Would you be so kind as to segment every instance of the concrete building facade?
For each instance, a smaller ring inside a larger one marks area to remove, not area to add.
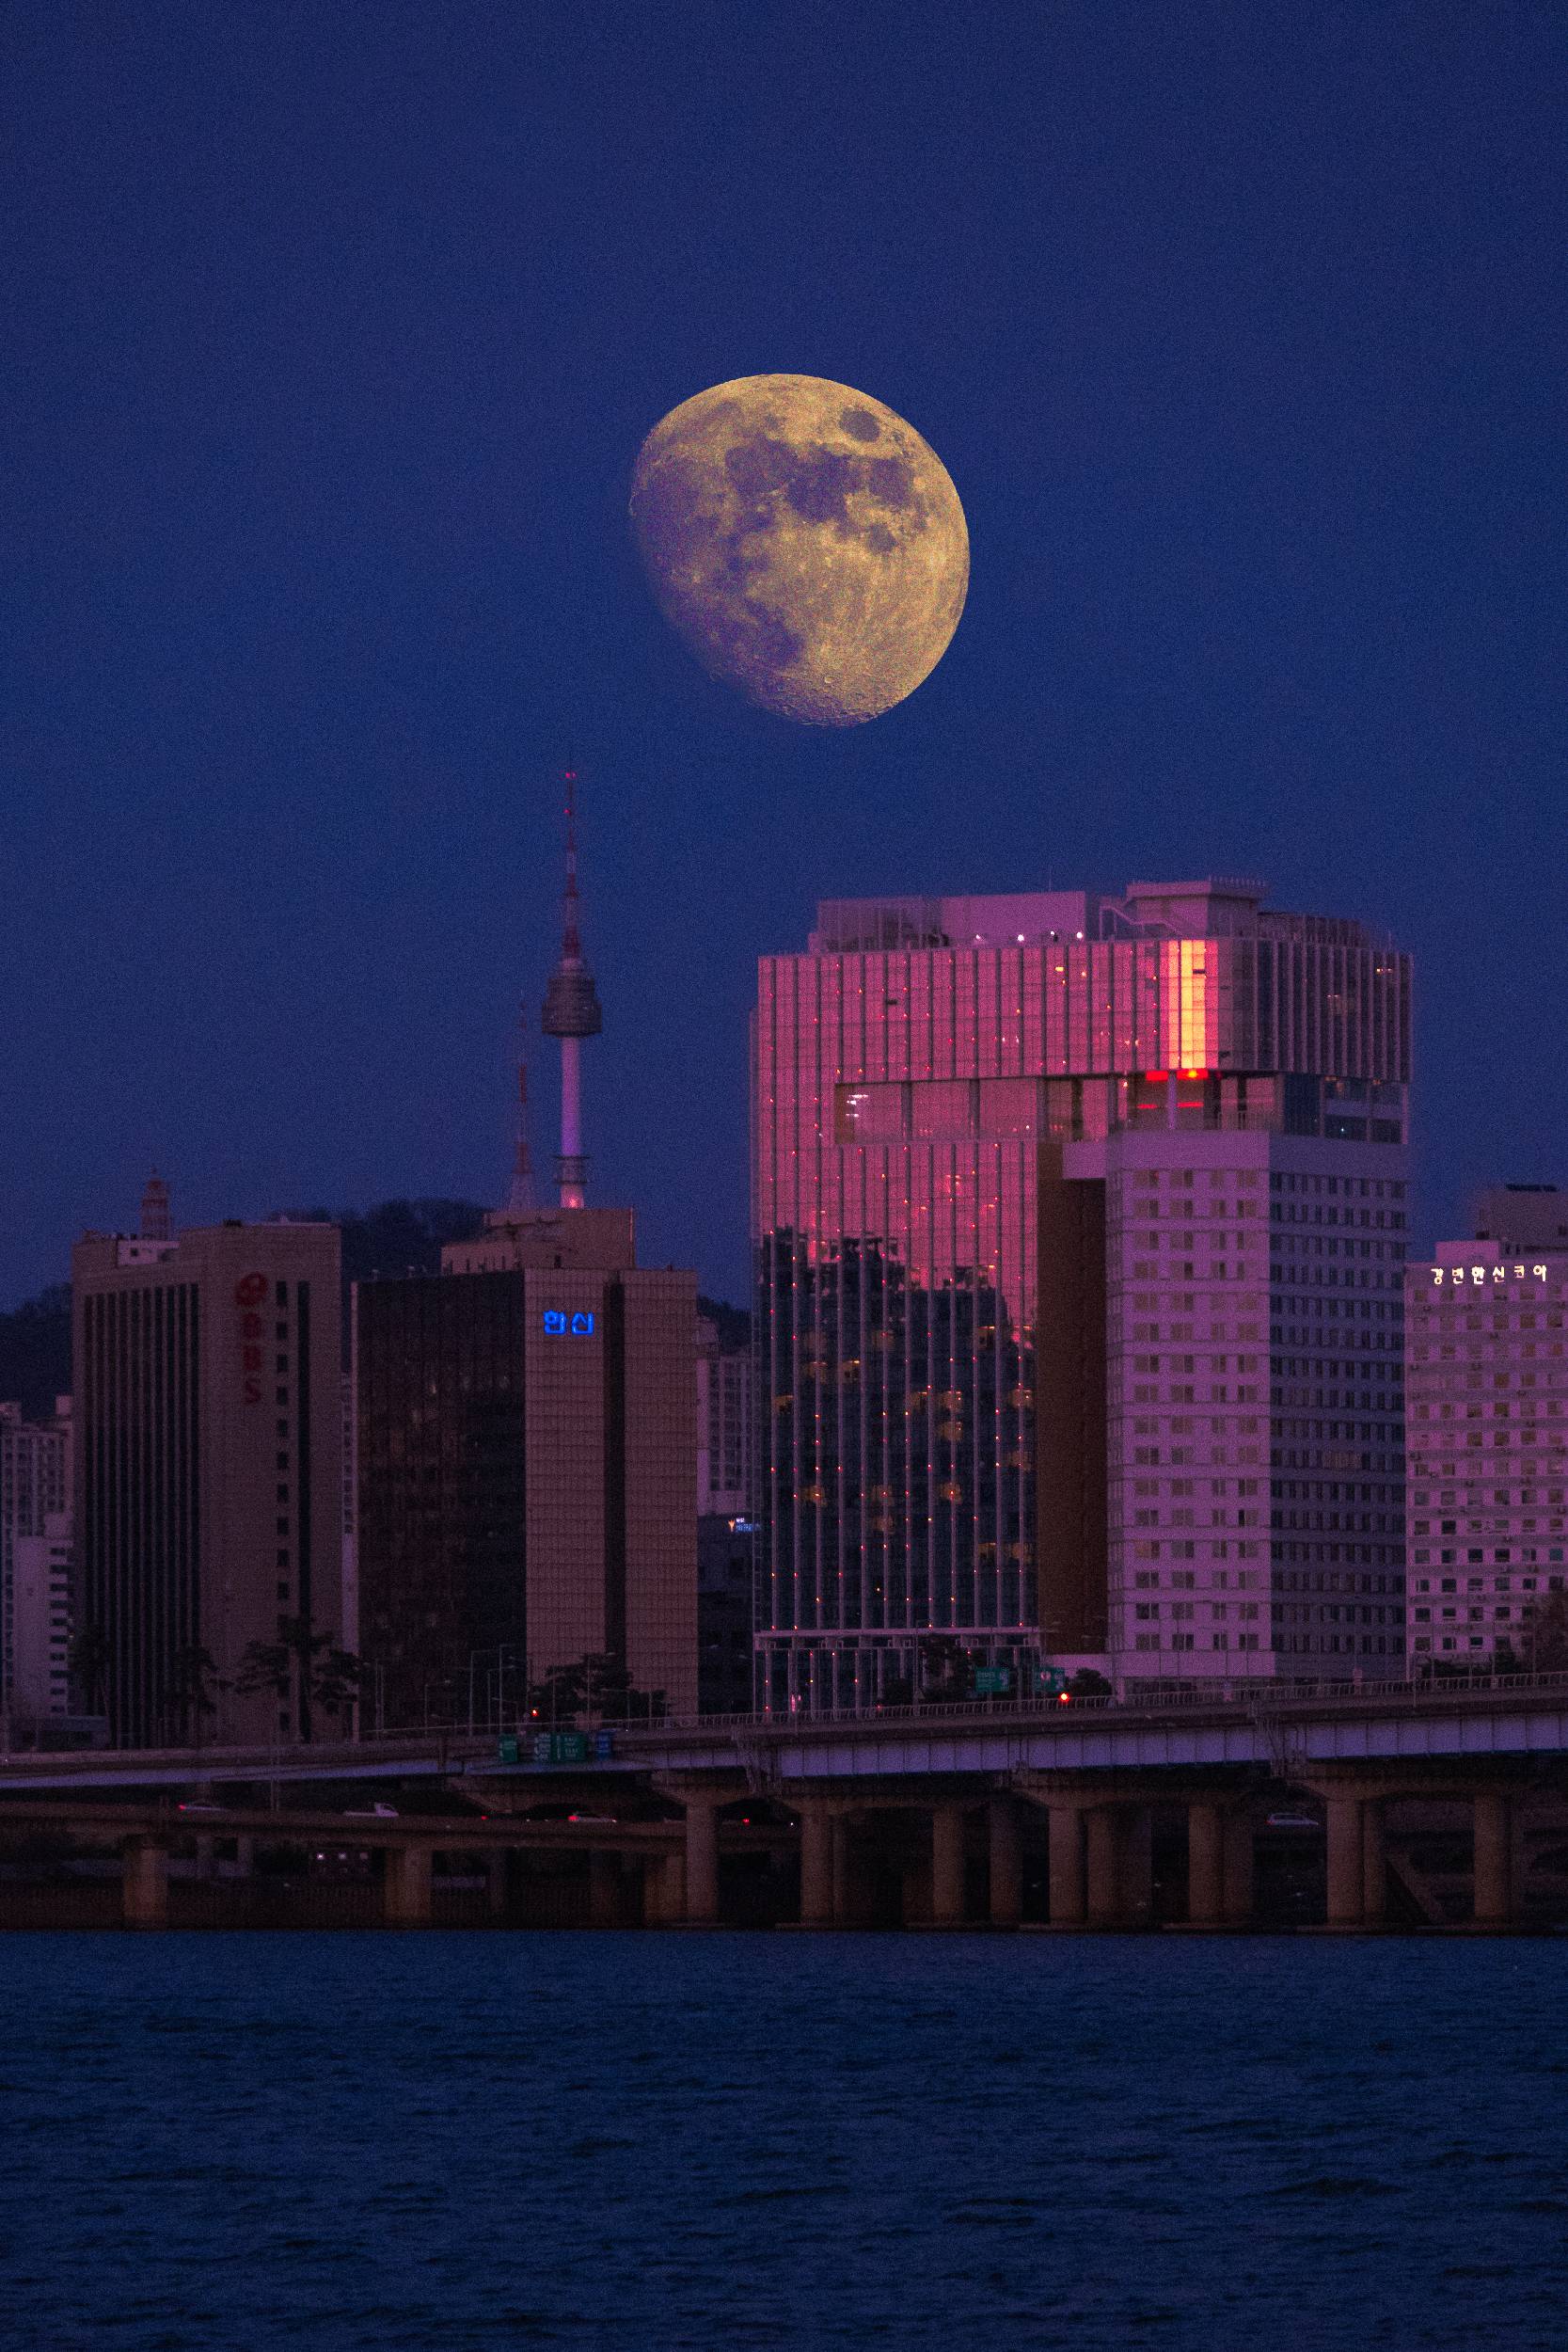
[[[1351,921],[1273,913],[1256,883],[1134,884],[1117,901],[1080,894],[824,903],[806,954],[762,960],[754,1052],[753,1230],[757,1253],[759,1700],[770,1709],[863,1703],[909,1692],[934,1640],[1022,1681],[1041,1659],[1105,1663],[1123,1679],[1401,1670],[1403,1657],[1402,1298],[1410,1043],[1409,960]]]
[[[343,1575],[341,1240],[335,1226],[280,1221],[118,1236],[88,1233],[72,1253],[78,1622],[102,1661],[103,1697],[117,1744],[146,1745],[194,1736],[230,1740],[291,1740],[325,1729],[296,1670],[286,1696],[233,1689],[250,1645],[276,1644],[280,1621],[291,1620],[352,1651],[356,1631]],[[213,1660],[214,1712],[191,1710],[191,1659],[199,1648]]]
[[[1543,1618],[1562,1612],[1568,1542],[1568,1248],[1515,1254],[1491,1238],[1439,1245],[1433,1260],[1407,1267],[1408,1525],[1408,1637],[1413,1664],[1533,1664]]]

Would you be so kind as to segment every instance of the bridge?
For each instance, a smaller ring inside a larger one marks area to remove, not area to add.
[[[387,1924],[421,1925],[441,1915],[436,1856],[488,1855],[493,1916],[509,1915],[505,1886],[556,1867],[536,1857],[570,1853],[582,1865],[581,1924],[714,1925],[734,1915],[736,1888],[751,1885],[751,1915],[815,1928],[869,1923],[1076,1930],[1162,1924],[1236,1930],[1256,1922],[1258,1865],[1275,1856],[1282,1804],[1293,1836],[1321,1839],[1324,1925],[1347,1931],[1421,1923],[1507,1929],[1568,1897],[1568,1674],[1415,1684],[1235,1684],[1096,1700],[925,1705],[841,1717],[751,1717],[616,1726],[596,1760],[502,1763],[495,1738],[451,1729],[274,1748],[97,1752],[0,1757],[0,1836],[64,1837],[122,1855],[124,1920],[142,1926],[167,1921],[170,1857],[229,1842],[244,1854],[268,1842],[373,1856]],[[286,1803],[291,1786],[378,1783],[408,1792],[396,1815]],[[1419,1866],[1434,1847],[1448,1853],[1446,1872]]]

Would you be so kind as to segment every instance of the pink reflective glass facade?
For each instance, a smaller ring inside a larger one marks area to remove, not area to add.
[[[834,902],[821,908],[811,953],[763,959],[754,1035],[752,1213],[757,1255],[758,1475],[763,1534],[759,1692],[767,1704],[856,1704],[894,1692],[960,1645],[974,1662],[1026,1670],[1039,1651],[1036,1512],[1036,1391],[1040,1178],[1067,1148],[1148,1134],[1180,1165],[1182,1138],[1259,1136],[1383,1148],[1365,1163],[1390,1171],[1403,1140],[1410,1043],[1408,960],[1341,921],[1265,914],[1249,885],[1168,885],[1105,903],[1071,892],[993,899]],[[1253,1304],[1259,1352],[1267,1304]]]

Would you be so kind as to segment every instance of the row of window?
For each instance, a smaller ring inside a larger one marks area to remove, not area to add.
[[[1139,1652],[1151,1652],[1165,1649],[1180,1652],[1192,1651],[1197,1646],[1195,1633],[1177,1630],[1166,1636],[1162,1633],[1140,1633],[1134,1635],[1134,1649]],[[1211,1634],[1208,1646],[1214,1651],[1226,1651],[1233,1646],[1241,1652],[1259,1651],[1263,1645],[1261,1634],[1255,1632],[1240,1632],[1233,1645],[1227,1630],[1216,1630]]]

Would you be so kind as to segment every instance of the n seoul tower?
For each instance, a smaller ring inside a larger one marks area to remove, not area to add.
[[[562,954],[546,990],[541,1019],[542,1034],[560,1039],[562,1061],[561,1150],[556,1162],[560,1204],[564,1210],[584,1208],[588,1160],[582,1149],[580,1041],[602,1032],[602,1013],[591,971],[582,953],[579,934],[575,826],[576,771],[565,770],[566,869],[562,906]]]

